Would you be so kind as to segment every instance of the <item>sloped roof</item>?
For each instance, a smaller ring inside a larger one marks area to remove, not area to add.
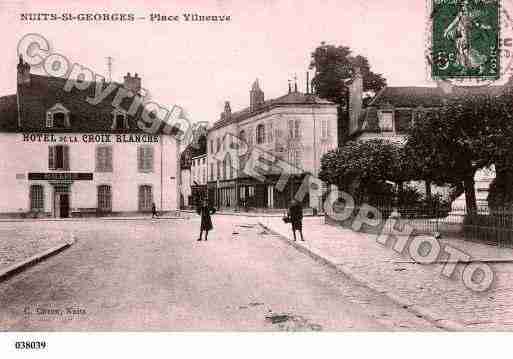
[[[498,94],[504,91],[505,86],[454,86],[451,93],[447,94],[439,87],[418,87],[411,86],[407,87],[386,87],[380,91],[369,105],[379,107],[389,105],[396,107],[402,107],[415,108],[420,106],[427,107],[438,107],[442,106],[443,99],[454,96],[471,95]]]
[[[256,115],[260,113],[268,111],[273,108],[281,106],[296,105],[308,105],[312,104],[323,105],[335,105],[335,104],[312,94],[307,94],[299,92],[291,92],[283,96],[265,101],[256,108],[252,110],[248,107],[236,112],[233,112],[229,118],[224,118],[214,123],[210,130],[214,130],[228,125],[234,123],[239,122],[245,119]]]
[[[0,97],[0,131],[12,131],[17,129],[17,119],[18,115],[17,106],[17,97],[14,93],[14,95],[9,95]]]
[[[65,129],[59,129],[59,132],[103,132],[126,133],[145,133],[137,124],[142,115],[142,106],[139,107],[134,115],[128,115],[129,129],[112,130],[112,115],[115,108],[113,102],[119,89],[124,86],[114,82],[115,89],[111,92],[98,104],[92,104],[87,100],[95,97],[96,87],[104,90],[110,85],[109,83],[83,82],[84,87],[88,85],[86,89],[82,90],[74,87],[69,91],[64,90],[67,79],[30,74],[30,84],[18,86],[18,90],[21,128],[18,128],[16,119],[13,123],[12,117],[14,108],[14,115],[17,119],[17,112],[16,95],[6,96],[5,104],[0,101],[0,107],[10,110],[0,110],[0,131],[52,132],[56,129],[46,127],[46,112],[56,104],[60,102],[70,113],[70,127]],[[121,108],[127,112],[134,99],[126,98],[121,101]]]

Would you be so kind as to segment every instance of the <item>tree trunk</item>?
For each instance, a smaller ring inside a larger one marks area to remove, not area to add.
[[[431,184],[432,183],[428,180],[426,180],[425,183],[425,187],[426,197],[427,201],[430,201],[432,197]]]
[[[467,213],[468,214],[476,214],[477,212],[477,206],[475,192],[473,175],[469,176],[464,179],[464,185]]]

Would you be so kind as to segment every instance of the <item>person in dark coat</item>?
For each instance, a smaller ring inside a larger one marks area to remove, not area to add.
[[[213,214],[216,212],[215,208],[209,207],[207,200],[203,200],[201,206],[197,208],[197,213],[201,216],[200,235],[197,241],[202,241],[202,235],[204,230],[205,232],[205,241],[209,240],[208,239],[208,232],[213,229],[213,226],[211,218],[211,214]]]
[[[153,201],[152,206],[152,218],[158,217],[158,213],[156,209],[156,205]]]
[[[300,203],[295,200],[293,200],[290,206],[288,211],[287,216],[292,226],[292,230],[294,238],[294,241],[296,241],[296,231],[299,231],[301,238],[302,242],[304,239],[302,229],[303,209]]]

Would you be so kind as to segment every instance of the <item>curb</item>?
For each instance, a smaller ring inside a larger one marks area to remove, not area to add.
[[[0,282],[1,282],[30,267],[54,255],[55,255],[68,248],[73,244],[75,240],[71,239],[65,243],[58,245],[38,254],[32,256],[20,262],[14,264],[4,269],[0,270]]]
[[[339,264],[337,265],[335,261],[320,255],[309,249],[297,243],[293,242],[283,235],[277,232],[260,222],[259,225],[268,231],[279,237],[279,239],[290,245],[300,252],[309,256],[316,261],[325,265],[344,275],[348,278],[378,293],[382,294],[411,313],[428,321],[438,328],[448,331],[465,331],[466,327],[460,323],[450,320],[445,319],[423,307],[419,306],[408,300],[399,296],[382,286],[373,283],[359,275],[356,274]]]
[[[100,221],[126,221],[141,220],[164,219],[174,220],[177,219],[186,219],[183,217],[161,217],[157,218],[145,217],[98,217],[76,218],[58,218],[60,219],[52,218],[37,218],[15,219],[0,219],[0,223],[17,222],[75,222]]]

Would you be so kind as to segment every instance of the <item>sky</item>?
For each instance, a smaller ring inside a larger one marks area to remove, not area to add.
[[[0,69],[0,96],[15,93],[16,83],[17,43],[26,33],[39,33],[49,40],[52,50],[103,75],[107,74],[107,56],[113,57],[112,79],[119,82],[127,72],[138,73],[153,99],[165,106],[179,105],[185,109],[193,121],[217,121],[226,101],[230,101],[233,112],[249,105],[249,88],[257,77],[267,100],[287,93],[289,79],[297,75],[300,92],[305,90],[305,79],[311,52],[323,41],[329,44],[349,46],[353,52],[367,57],[374,72],[382,73],[391,86],[430,84],[424,57],[426,45],[426,0],[314,0],[310,1],[276,0],[246,1],[223,0],[203,1],[161,1],[153,0],[124,2],[118,1],[65,1],[59,0],[33,1],[0,0],[0,28],[4,62]],[[21,13],[132,13],[147,19],[132,22],[21,21]],[[150,22],[147,18],[152,14],[179,15],[190,13],[205,15],[230,15],[232,21],[220,23],[194,23],[181,20],[177,22]]]

